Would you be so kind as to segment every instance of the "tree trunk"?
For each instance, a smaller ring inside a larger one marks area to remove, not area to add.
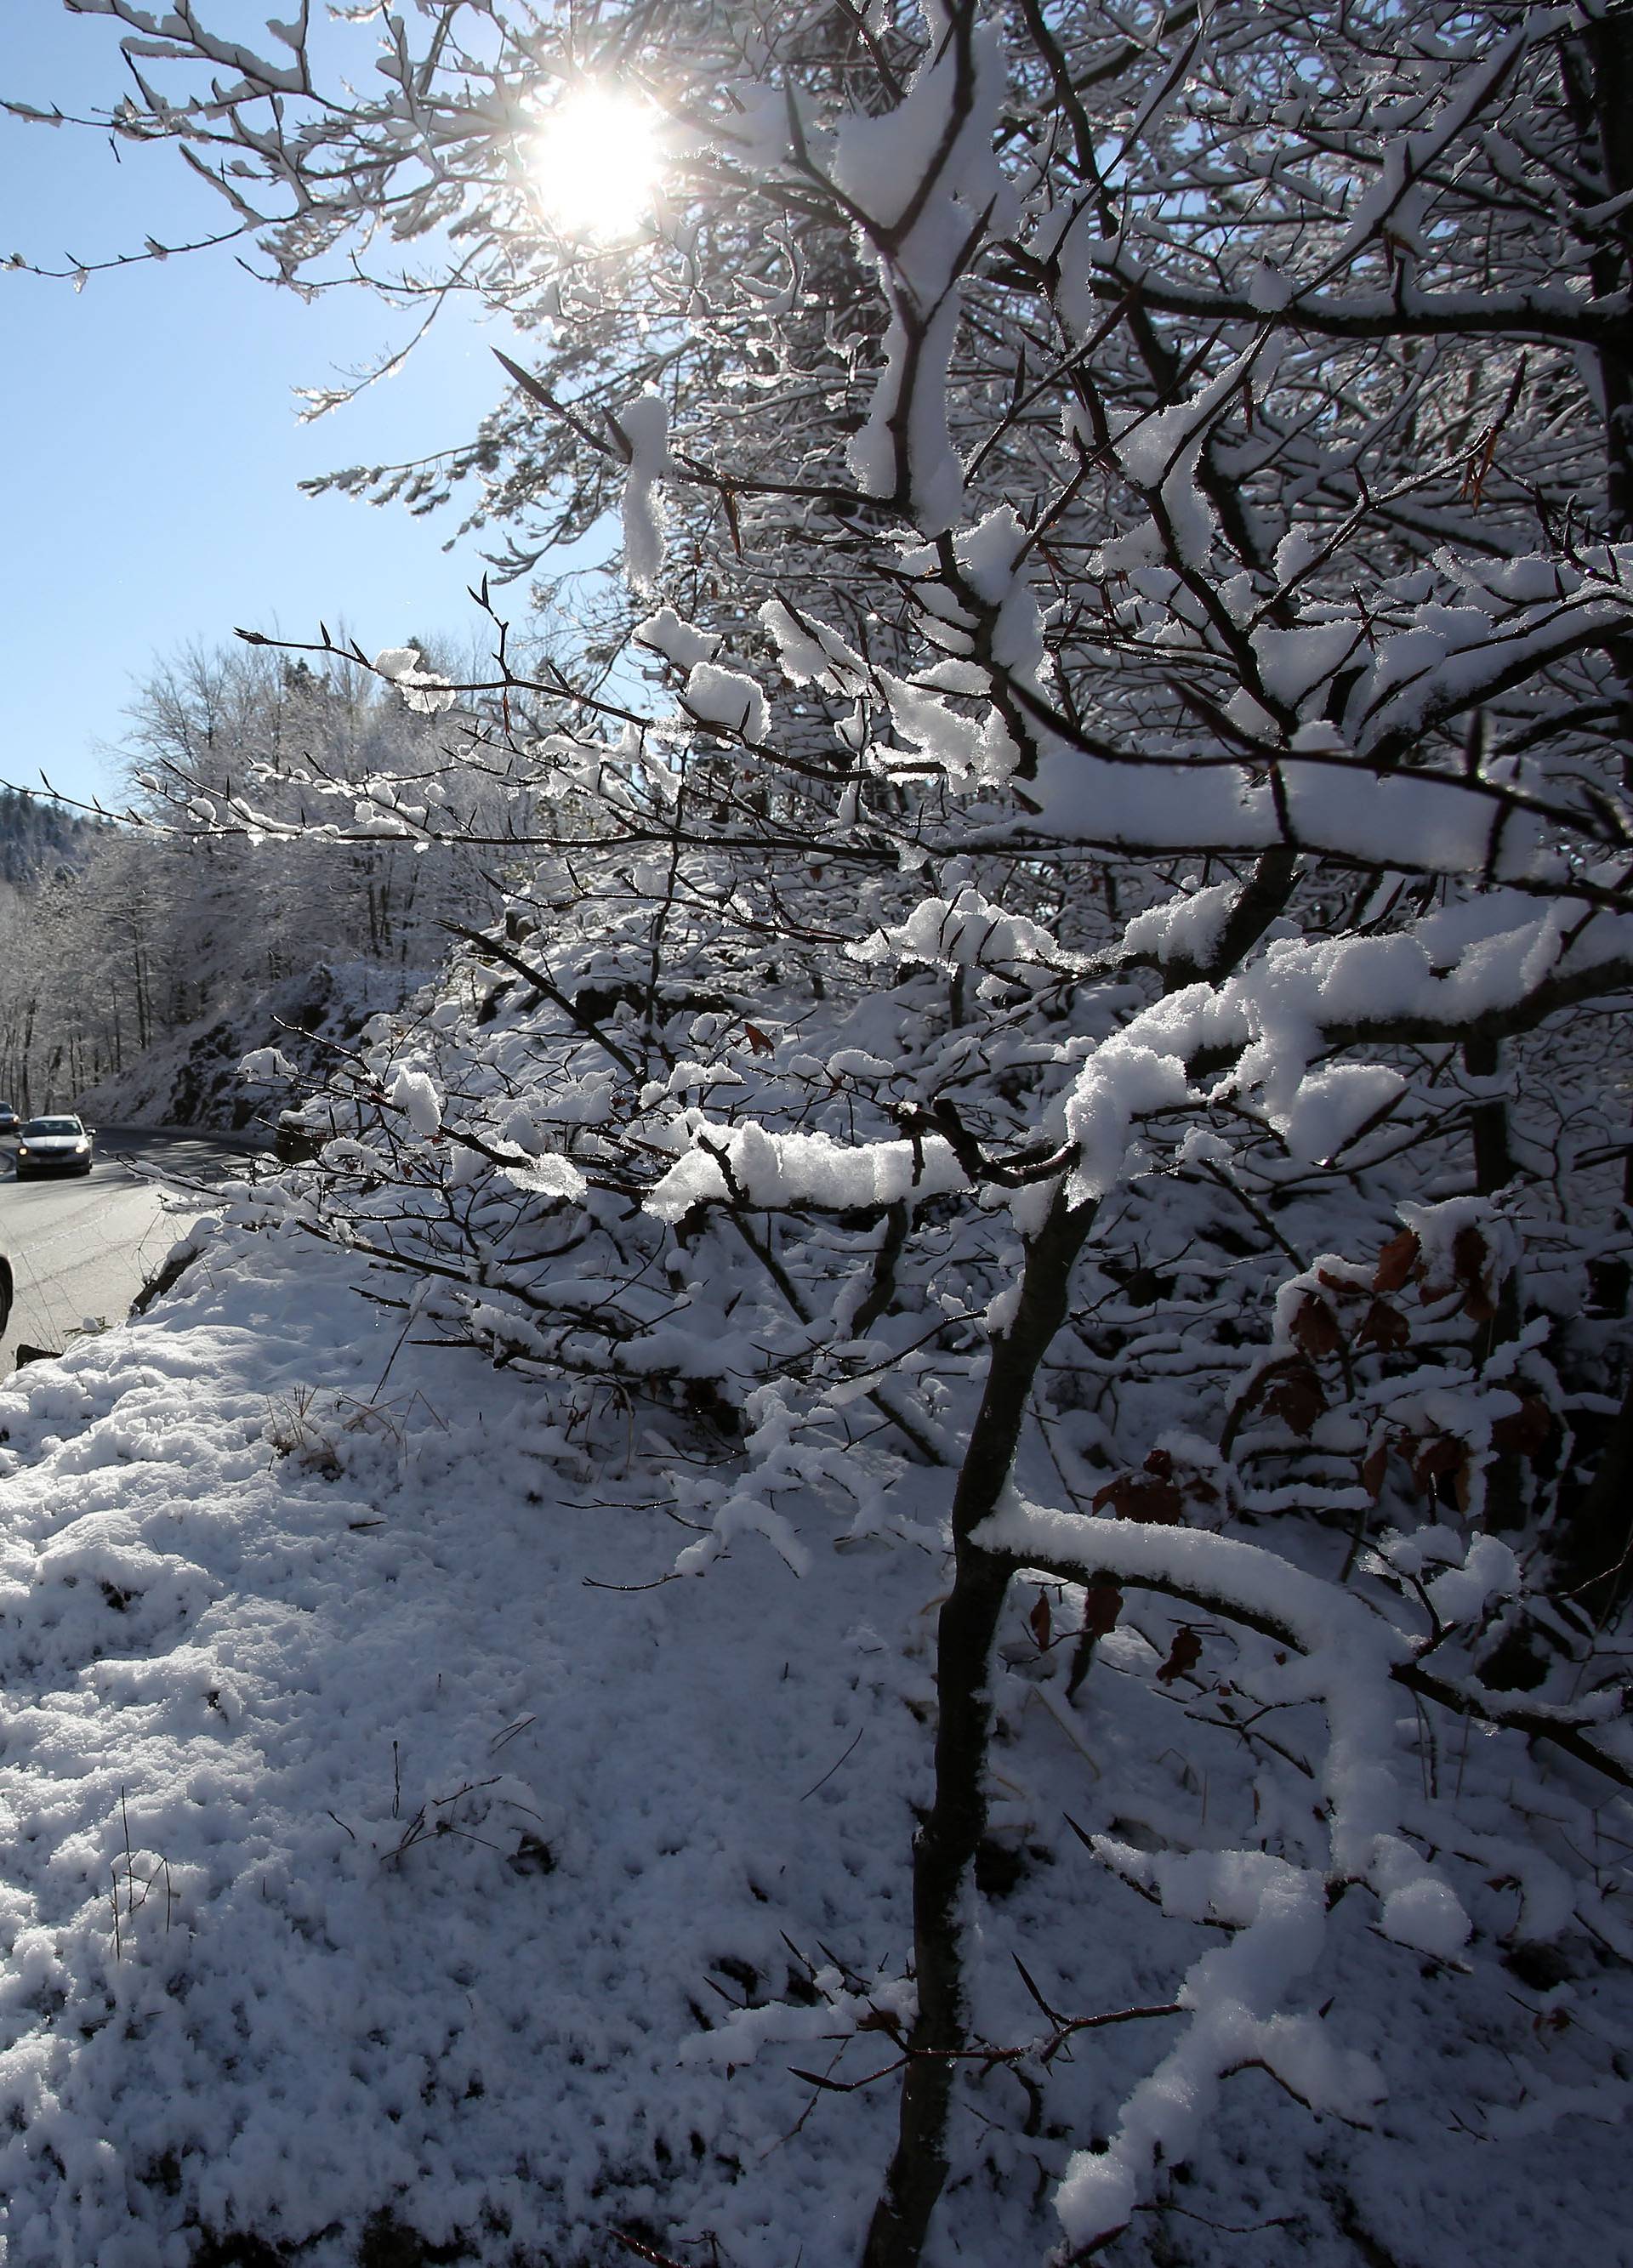
[[[1633,18],[1623,9],[1587,24],[1580,40],[1565,41],[1562,50],[1564,89],[1586,162],[1598,167],[1607,199],[1633,191]],[[1625,541],[1633,531],[1633,371],[1627,354],[1603,347],[1597,357],[1605,435],[1607,518],[1611,541]],[[1589,261],[1590,279],[1597,296],[1614,295],[1627,289],[1633,269],[1633,213],[1623,212],[1618,225],[1619,245],[1601,241]],[[1619,681],[1623,785],[1633,788],[1633,642],[1622,637],[1607,647]]]
[[[1499,1096],[1473,1102],[1470,1111],[1475,1189],[1482,1197],[1493,1197],[1508,1185],[1514,1174],[1507,1103]],[[1524,1462],[1516,1452],[1496,1456],[1487,1471],[1485,1520],[1491,1530],[1507,1533],[1520,1528],[1524,1516],[1526,1489]],[[1521,1288],[1517,1274],[1506,1278],[1496,1297],[1496,1312],[1487,1327],[1486,1351],[1517,1336],[1523,1322]],[[1465,1070],[1472,1079],[1494,1081],[1503,1068],[1502,1044],[1496,1038],[1482,1035],[1467,1040],[1462,1049]]]
[[[957,2067],[953,2058],[968,2038],[968,2006],[964,1953],[976,1856],[987,1823],[986,1768],[992,1727],[990,1658],[1010,1574],[1009,1562],[975,1545],[972,1535],[999,1504],[1010,1477],[1027,1403],[1038,1366],[1066,1316],[1072,1269],[1093,1219],[1094,1205],[1068,1206],[1063,1188],[1028,1251],[1016,1314],[1008,1332],[994,1340],[986,1388],[954,1495],[954,1580],[940,1616],[937,1637],[938,1710],[933,1801],[913,1844],[913,1913],[917,2014],[909,2039],[896,2149],[866,2242],[864,2268],[916,2268],[948,2169],[947,2132]]]

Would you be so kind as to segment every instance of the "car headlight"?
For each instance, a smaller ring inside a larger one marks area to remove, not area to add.
[[[19,1144],[18,1153],[19,1157],[27,1157],[32,1154],[26,1144]]]
[[[76,1140],[74,1146],[76,1151],[82,1152],[88,1150],[91,1146],[88,1138],[80,1138]]]

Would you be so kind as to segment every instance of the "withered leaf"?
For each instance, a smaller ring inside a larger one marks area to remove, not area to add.
[[[1159,1682],[1169,1683],[1193,1669],[1202,1653],[1201,1640],[1191,1627],[1184,1626],[1177,1632],[1172,1641],[1169,1655],[1156,1674]]]
[[[1452,1241],[1450,1278],[1431,1278],[1428,1270],[1421,1270],[1420,1301],[1428,1305],[1460,1292],[1463,1311],[1476,1322],[1489,1321],[1495,1313],[1491,1287],[1486,1273],[1492,1256],[1479,1228],[1471,1224],[1459,1230]]]
[[[1470,1223],[1459,1232],[1452,1244],[1452,1264],[1458,1287],[1464,1291],[1463,1311],[1474,1322],[1490,1322],[1496,1314],[1496,1256],[1478,1227]]]
[[[1109,1508],[1119,1517],[1156,1524],[1178,1524],[1183,1517],[1183,1497],[1178,1485],[1171,1478],[1143,1472],[1125,1474],[1098,1491],[1092,1503],[1096,1513]]]
[[[1453,1240],[1452,1254],[1453,1270],[1459,1285],[1471,1286],[1483,1283],[1491,1256],[1484,1238],[1477,1226],[1470,1223],[1458,1231]]]
[[[1265,1414],[1280,1419],[1297,1433],[1306,1437],[1329,1405],[1320,1381],[1311,1364],[1301,1362],[1290,1365],[1272,1381],[1261,1400]]]
[[[1356,1347],[1374,1346],[1384,1351],[1397,1351],[1409,1343],[1410,1329],[1406,1316],[1387,1300],[1375,1298],[1371,1303],[1356,1336]]]
[[[1046,1593],[1040,1586],[1036,1602],[1028,1616],[1028,1626],[1039,1650],[1047,1650],[1051,1643],[1052,1631],[1052,1617],[1049,1600]]]
[[[1431,1435],[1419,1442],[1411,1454],[1411,1467],[1414,1478],[1421,1491],[1432,1501],[1436,1498],[1435,1482],[1441,1476],[1457,1474],[1467,1465],[1468,1454],[1467,1444],[1452,1436]]]
[[[1291,1324],[1291,1337],[1303,1353],[1317,1359],[1334,1353],[1341,1344],[1342,1336],[1335,1316],[1325,1300],[1306,1292],[1300,1300]]]
[[[1380,1252],[1373,1280],[1374,1292],[1385,1293],[1400,1291],[1409,1279],[1419,1263],[1421,1254],[1420,1241],[1414,1231],[1403,1230],[1387,1242]]]
[[[1107,1635],[1116,1625],[1123,1602],[1123,1595],[1119,1587],[1113,1583],[1102,1580],[1089,1586],[1085,1592],[1083,1631],[1084,1635],[1098,1638]]]
[[[1518,1410],[1494,1421],[1491,1431],[1492,1446],[1500,1452],[1533,1459],[1554,1433],[1555,1419],[1546,1403],[1537,1395],[1522,1395]]]

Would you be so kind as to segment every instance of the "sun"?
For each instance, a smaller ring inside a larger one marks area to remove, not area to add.
[[[649,210],[661,168],[656,116],[648,105],[606,87],[586,85],[561,95],[542,121],[528,151],[528,172],[543,208],[553,225],[564,234],[610,239],[627,234],[638,227]]]

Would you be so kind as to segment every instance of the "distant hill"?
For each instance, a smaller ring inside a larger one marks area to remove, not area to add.
[[[106,822],[82,816],[51,799],[0,786],[0,881],[18,885],[56,879],[83,865]]]

